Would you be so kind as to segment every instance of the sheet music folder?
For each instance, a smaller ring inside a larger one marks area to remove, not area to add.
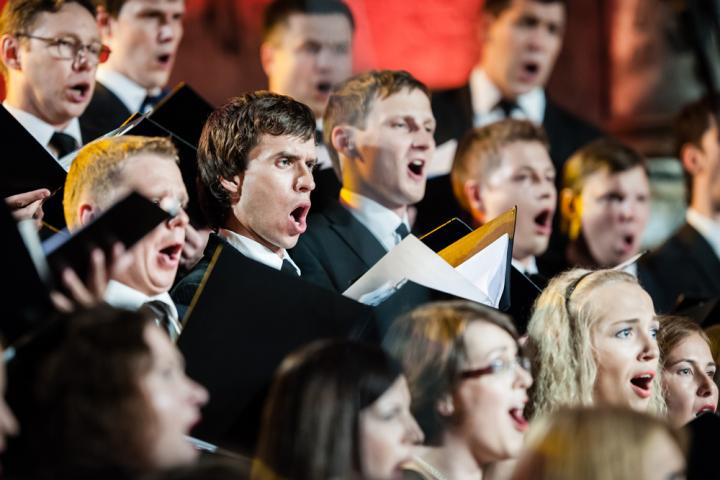
[[[180,160],[179,166],[189,197],[187,212],[194,226],[201,227],[207,224],[199,205],[196,183],[197,171],[197,148],[203,127],[207,119],[214,109],[210,104],[201,97],[190,87],[181,82],[152,110],[144,115],[134,114],[118,129],[111,134],[116,135],[132,135],[170,137],[178,151]]]
[[[3,146],[3,169],[0,178],[0,196],[4,198],[9,196],[42,188],[47,188],[53,195],[43,203],[44,216],[42,220],[55,230],[59,230],[65,227],[65,222],[62,202],[66,173],[59,163],[4,107],[0,106],[0,141]]]
[[[209,266],[184,318],[184,328],[177,345],[185,356],[188,375],[203,384],[210,392],[210,400],[203,412],[203,418],[193,435],[252,454],[257,438],[262,405],[276,368],[285,356],[302,345],[321,338],[350,338],[374,342],[379,342],[372,308],[247,258],[225,242],[215,248]]]

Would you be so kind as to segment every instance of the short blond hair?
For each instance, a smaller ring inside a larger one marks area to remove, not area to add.
[[[72,163],[65,182],[63,202],[66,223],[71,230],[79,225],[79,219],[77,215],[79,205],[81,201],[90,201],[102,208],[114,201],[115,194],[123,185],[122,174],[126,159],[142,154],[155,154],[167,158],[175,163],[179,162],[177,149],[169,138],[159,137],[129,136],[119,136],[109,138],[99,139],[90,143],[82,148]]]
[[[454,193],[458,202],[467,212],[472,208],[465,197],[464,186],[468,180],[486,177],[495,169],[500,166],[502,159],[502,148],[517,142],[539,142],[547,151],[549,147],[548,138],[542,127],[525,120],[508,119],[473,129],[466,133],[459,143],[454,159],[450,176]]]
[[[549,413],[565,406],[592,406],[594,389],[597,375],[597,367],[594,355],[591,335],[593,327],[598,320],[597,304],[594,300],[593,292],[602,286],[617,282],[639,285],[636,276],[617,270],[597,270],[573,269],[554,277],[536,301],[528,327],[528,348],[531,353],[535,381],[531,390],[533,415]],[[666,408],[660,385],[660,378],[655,376],[653,383],[650,411],[659,415],[665,414]]]

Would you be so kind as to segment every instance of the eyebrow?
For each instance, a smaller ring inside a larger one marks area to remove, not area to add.
[[[702,364],[696,360],[684,358],[683,359],[679,359],[675,361],[668,365],[670,367],[677,365],[679,363],[685,362],[688,363],[695,365],[702,366]],[[717,364],[712,361],[705,364],[706,367],[713,367],[717,368]]]

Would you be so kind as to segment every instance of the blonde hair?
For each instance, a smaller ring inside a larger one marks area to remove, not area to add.
[[[528,349],[533,361],[534,384],[531,390],[532,409],[536,416],[554,411],[563,406],[590,406],[594,404],[593,397],[597,371],[592,342],[592,328],[598,319],[597,306],[592,294],[594,290],[609,283],[624,282],[639,286],[637,279],[631,274],[616,270],[596,270],[574,269],[563,273],[554,278],[536,301],[531,319],[528,325]],[[664,414],[666,409],[659,383],[659,376],[655,376],[649,410],[657,414]]]
[[[664,435],[672,441],[684,456],[688,444],[682,432],[673,429],[661,419],[625,408],[605,406],[607,407],[563,409],[535,421],[526,437],[526,448],[520,458],[512,480],[539,479],[566,480],[632,480],[650,477],[643,470],[646,463],[642,460],[651,451],[656,435]]]
[[[178,162],[178,152],[170,139],[161,137],[127,136],[119,136],[95,140],[82,148],[72,163],[65,182],[63,202],[66,222],[69,228],[73,229],[79,225],[78,208],[82,201],[89,201],[101,207],[105,207],[115,199],[114,193],[121,189],[123,168],[127,159],[142,154],[153,154],[168,158],[171,161]]]

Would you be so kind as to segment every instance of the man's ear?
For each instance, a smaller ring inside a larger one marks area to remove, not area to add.
[[[455,412],[454,402],[451,394],[448,393],[442,396],[436,403],[436,409],[439,414],[443,417],[448,417],[452,416]]]
[[[223,188],[228,191],[230,195],[231,201],[235,202],[239,199],[241,195],[242,185],[242,174],[232,176],[232,179],[227,179],[223,177],[220,177],[220,183]]]
[[[693,177],[704,170],[706,158],[703,151],[697,146],[690,143],[683,145],[680,152],[680,159],[684,169]]]
[[[582,223],[581,221],[582,215],[582,199],[581,195],[576,195],[571,188],[563,188],[560,192],[560,199],[559,203],[562,222],[561,222],[570,240],[575,240],[579,235]]]
[[[334,127],[331,133],[331,140],[333,147],[338,153],[338,154],[348,158],[359,158],[360,156],[355,145],[356,132],[355,128],[345,125],[340,125]]]
[[[99,210],[92,205],[87,203],[81,203],[78,208],[78,215],[77,219],[78,221],[78,225],[76,225],[76,228],[85,225],[95,219],[99,213]]]
[[[477,180],[469,179],[463,185],[463,194],[470,209],[469,213],[470,213],[474,221],[479,224],[483,224],[485,222],[486,214],[484,204],[482,200],[482,186]]]
[[[5,34],[0,37],[0,57],[4,65],[9,69],[20,70],[21,66],[20,40],[15,35]]]
[[[489,13],[481,12],[480,16],[476,22],[476,38],[478,43],[481,47],[492,39],[491,29],[497,19],[497,17]]]
[[[260,46],[260,55],[261,65],[264,72],[269,79],[273,70],[275,58],[276,51],[276,47],[268,41],[264,41]]]

